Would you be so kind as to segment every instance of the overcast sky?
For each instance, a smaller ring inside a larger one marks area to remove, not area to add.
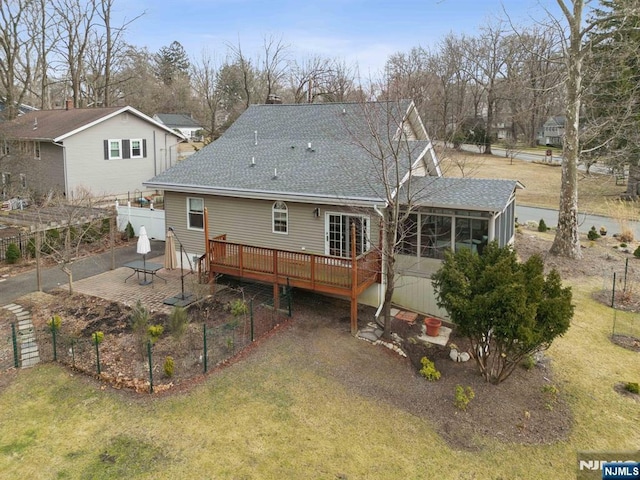
[[[368,76],[380,70],[391,53],[406,51],[415,46],[432,47],[449,32],[472,34],[478,31],[478,27],[492,18],[504,16],[503,7],[516,24],[532,24],[534,19],[544,19],[544,9],[548,7],[555,15],[559,11],[555,0],[298,0],[123,0],[116,3],[116,16],[131,18],[138,13],[147,12],[128,28],[127,40],[134,45],[147,47],[154,52],[176,40],[184,46],[191,57],[200,57],[203,48],[221,58],[227,53],[226,45],[240,43],[244,51],[252,57],[258,54],[264,37],[272,34],[290,46],[290,56],[302,58],[317,54],[343,60],[350,64],[358,63],[361,75]]]

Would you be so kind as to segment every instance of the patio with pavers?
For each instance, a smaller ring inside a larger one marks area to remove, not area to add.
[[[123,265],[113,270],[81,280],[74,282],[74,292],[98,297],[132,306],[139,300],[148,308],[153,311],[159,311],[169,313],[173,307],[164,303],[169,298],[182,295],[181,274],[184,274],[184,294],[193,294],[196,288],[201,290],[206,287],[197,284],[197,271],[191,273],[189,269],[176,269],[170,270],[163,268],[156,272],[155,276],[147,275],[147,281],[152,280],[149,284],[140,284],[139,280],[143,279],[144,273],[133,274],[131,269]],[[164,265],[164,256],[147,259],[148,263]]]

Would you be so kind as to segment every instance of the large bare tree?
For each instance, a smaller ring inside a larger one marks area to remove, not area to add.
[[[466,59],[465,64],[466,72],[479,87],[481,87],[483,102],[486,112],[485,130],[486,134],[484,148],[484,154],[492,155],[491,144],[493,133],[495,115],[501,96],[502,82],[506,77],[506,65],[511,54],[510,43],[507,41],[503,21],[498,21],[481,28],[481,34],[476,37],[469,37],[465,43],[465,53]]]
[[[65,77],[69,84],[74,107],[80,107],[83,101],[82,83],[85,73],[85,57],[94,27],[94,19],[97,9],[96,0],[54,0],[53,7],[57,16],[60,21],[59,26],[61,33],[60,40],[56,52],[62,60],[62,67]]]
[[[30,65],[32,43],[28,35],[28,29],[26,19],[28,10],[31,6],[31,0],[16,0],[9,2],[4,1],[0,2],[0,88],[1,86],[0,96],[4,98],[5,109],[3,114],[6,119],[14,119],[18,114],[18,109],[25,95],[29,89],[31,72],[31,63]]]
[[[222,109],[223,90],[218,85],[220,66],[216,59],[215,55],[206,50],[203,50],[199,59],[196,59],[191,62],[191,75],[193,86],[199,100],[199,110],[196,114],[206,127],[207,132],[212,139],[217,138],[220,124],[223,116]]]
[[[578,227],[578,165],[580,154],[579,122],[580,118],[582,91],[582,70],[583,62],[586,51],[584,47],[584,38],[590,27],[583,27],[583,16],[585,5],[585,0],[557,0],[567,23],[569,33],[565,45],[564,57],[566,66],[565,94],[566,98],[566,114],[564,148],[563,155],[558,223],[553,243],[549,252],[556,255],[577,259],[582,257]]]

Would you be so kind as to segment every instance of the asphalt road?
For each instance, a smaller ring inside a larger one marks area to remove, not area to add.
[[[513,156],[517,159],[529,162],[541,162],[548,161],[544,153],[516,152]],[[604,165],[596,164],[591,166],[590,173],[596,173],[604,175],[611,174],[611,169]],[[507,157],[505,149],[492,145],[491,149],[494,156],[503,157]],[[460,147],[467,152],[480,153],[477,146],[469,144],[464,144]],[[552,157],[552,162],[560,164],[562,161],[562,155],[557,155]],[[580,163],[577,168],[581,171],[586,171],[586,167]]]
[[[11,277],[0,283],[0,306],[10,303],[22,296],[37,291],[36,269]],[[89,256],[75,261],[72,266],[73,280],[79,280],[103,273],[111,269],[111,251],[102,254]],[[42,269],[41,276],[42,290],[46,292],[62,285],[67,285],[68,279],[59,266]],[[116,269],[128,262],[140,259],[141,255],[136,252],[137,243],[133,242],[129,245],[114,249],[115,264]],[[146,258],[152,258],[164,254],[164,241],[150,240],[151,251]]]
[[[543,218],[546,225],[550,227],[557,225],[558,219],[558,211],[553,209],[549,209],[516,205],[516,217],[519,223],[523,224],[530,220],[538,222]],[[579,224],[579,231],[585,233],[589,231],[592,226],[595,226],[598,231],[602,225],[606,228],[609,235],[621,232],[621,224],[613,218],[597,215],[593,215],[579,214],[578,220]],[[635,234],[635,238],[640,238],[640,223],[628,221],[626,226],[632,229]]]

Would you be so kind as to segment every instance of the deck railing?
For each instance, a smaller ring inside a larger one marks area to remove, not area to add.
[[[260,247],[228,242],[222,236],[209,240],[210,263],[209,268],[211,272],[251,278],[256,280],[277,283],[289,283],[293,286],[319,291],[350,295],[354,286],[353,264],[352,259]],[[359,294],[367,287],[375,282],[380,270],[380,254],[372,250],[362,254],[356,258],[355,293]]]

